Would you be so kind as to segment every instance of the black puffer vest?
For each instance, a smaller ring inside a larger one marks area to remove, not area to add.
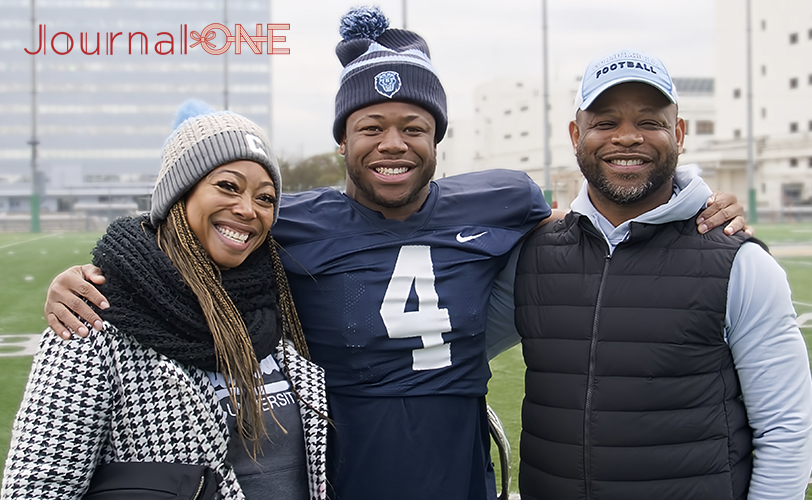
[[[522,500],[737,500],[746,498],[752,467],[752,443],[738,380],[724,333],[728,281],[733,260],[746,236],[729,237],[719,229],[700,236],[693,220],[657,225],[632,223],[629,239],[618,245],[610,258],[605,240],[586,217],[570,213],[565,219],[535,232],[524,245],[518,266],[515,286],[516,316],[526,364],[526,394],[522,410],[520,485]]]

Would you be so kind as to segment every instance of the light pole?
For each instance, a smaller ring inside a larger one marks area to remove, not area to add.
[[[548,73],[548,48],[547,25],[547,0],[542,0],[542,42],[543,50],[542,54],[543,76],[543,103],[544,139],[543,143],[544,151],[544,189],[543,194],[548,204],[552,206],[553,191],[551,187],[550,171],[551,167],[550,134],[549,117],[549,96]]]
[[[746,0],[746,12],[747,62],[746,67],[747,75],[746,79],[747,83],[747,166],[748,188],[748,210],[747,214],[750,223],[757,223],[757,214],[756,191],[754,185],[754,172],[755,168],[754,151],[753,122],[753,105],[752,70],[752,36],[751,13],[751,0]]]
[[[407,0],[402,0],[402,11],[403,25],[403,29],[406,30],[407,28]]]
[[[31,233],[40,233],[40,208],[39,177],[37,163],[37,148],[38,144],[37,133],[37,92],[36,87],[37,83],[36,76],[36,55],[31,55],[32,66],[31,99],[31,138],[29,142],[32,148],[31,157],[31,167],[32,189],[30,201],[31,224]],[[31,25],[33,46],[36,46],[35,4],[35,0],[31,0]]]

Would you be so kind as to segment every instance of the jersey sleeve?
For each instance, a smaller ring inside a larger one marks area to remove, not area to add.
[[[514,284],[518,259],[521,249],[521,241],[513,250],[507,263],[497,276],[492,289],[488,307],[487,319],[485,331],[488,359],[491,360],[503,352],[518,344],[522,340],[515,325]]]
[[[539,186],[524,172],[509,170],[487,170],[440,179],[436,183],[441,186],[443,203],[439,217],[475,221],[484,226],[497,227],[517,231],[521,236],[525,235],[551,214],[551,209],[545,199]]]

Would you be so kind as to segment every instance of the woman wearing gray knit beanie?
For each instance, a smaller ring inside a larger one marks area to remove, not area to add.
[[[311,362],[271,230],[278,213],[281,182],[278,165],[263,130],[249,119],[231,112],[215,112],[192,101],[181,108],[176,128],[165,143],[150,215],[113,221],[93,252],[95,265],[103,270],[107,282],[100,288],[114,306],[99,312],[106,325],[86,338],[63,340],[50,329],[45,331],[15,424],[0,497],[18,499],[121,498],[122,491],[138,490],[137,498],[168,498],[146,490],[172,492],[171,498],[279,499],[326,499],[325,461],[327,416],[323,371]],[[178,464],[195,465],[196,479],[188,480],[188,466],[178,473]]]

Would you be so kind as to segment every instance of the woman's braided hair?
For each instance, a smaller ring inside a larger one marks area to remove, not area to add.
[[[202,246],[190,228],[186,215],[185,202],[181,199],[172,206],[165,221],[159,222],[157,237],[159,246],[169,257],[197,298],[213,337],[218,368],[225,376],[229,397],[236,412],[237,430],[246,446],[248,442],[253,443],[251,453],[254,458],[260,452],[262,439],[267,437],[263,414],[262,402],[267,397],[261,372],[245,325],[240,313],[222,285],[220,270]],[[271,255],[278,291],[278,302],[282,318],[284,336],[291,339],[298,352],[309,360],[309,354],[287,280],[272,236],[268,232],[267,241],[271,248]]]

